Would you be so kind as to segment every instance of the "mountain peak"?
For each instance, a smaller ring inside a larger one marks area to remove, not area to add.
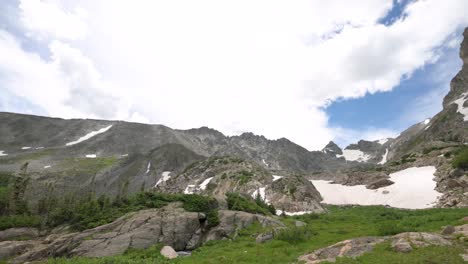
[[[343,154],[343,153],[341,149],[337,144],[332,141],[330,141],[322,150],[323,153],[337,155],[337,154],[339,155]]]

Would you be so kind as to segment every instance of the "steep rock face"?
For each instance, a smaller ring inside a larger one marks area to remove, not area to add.
[[[99,257],[120,255],[130,248],[143,249],[159,243],[170,246],[177,250],[192,250],[207,241],[231,237],[239,230],[257,222],[264,226],[270,226],[274,228],[284,227],[281,222],[269,217],[234,211],[219,211],[220,224],[213,228],[208,228],[205,217],[202,213],[186,212],[175,203],[159,209],[143,210],[120,218],[111,223],[78,233],[60,234],[54,234],[32,241],[10,241],[0,242],[0,261],[3,256],[8,257],[17,256],[13,259],[13,263],[23,263],[29,261],[35,261],[50,257],[71,256]]]
[[[392,146],[391,157],[400,157],[410,152],[419,150],[424,147],[438,141],[443,142],[465,143],[468,139],[468,124],[466,121],[465,114],[468,114],[467,102],[468,84],[468,27],[464,32],[464,39],[460,47],[460,57],[463,62],[462,68],[452,80],[450,84],[450,92],[444,97],[443,104],[443,110],[432,118],[411,127],[400,135]]]
[[[258,195],[267,202],[273,204],[276,208],[289,212],[302,212],[306,211],[319,212],[323,212],[323,208],[320,204],[321,199],[320,195],[311,182],[300,176],[289,175],[279,176],[273,175],[262,167],[255,163],[234,157],[224,157],[220,158],[212,158],[195,164],[182,173],[173,177],[157,186],[155,190],[164,192],[175,193],[195,193],[211,195],[222,201],[228,192],[236,192],[252,198]]]
[[[332,141],[330,141],[322,150],[322,152],[329,155],[333,157],[337,157],[337,155],[342,155],[343,153],[342,149],[335,143]]]

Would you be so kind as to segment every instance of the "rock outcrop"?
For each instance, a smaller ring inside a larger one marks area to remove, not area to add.
[[[207,241],[233,238],[239,230],[257,222],[264,226],[279,227],[284,226],[281,222],[272,218],[243,212],[220,210],[219,215],[220,224],[212,228],[207,227],[206,218],[203,213],[188,212],[181,208],[179,203],[173,203],[163,208],[144,210],[126,215],[111,223],[78,233],[65,233],[51,234],[45,237],[39,237],[34,240],[26,241],[8,241],[0,242],[0,259],[13,258],[14,263],[23,263],[29,261],[34,261],[50,257],[76,256],[99,257],[120,255],[130,248],[143,249],[159,243],[172,247],[175,251],[188,250],[193,250]]]
[[[464,225],[455,227],[455,232],[449,236],[437,233],[417,232],[407,232],[398,234],[393,236],[379,237],[363,237],[342,241],[328,247],[322,248],[301,256],[297,259],[308,264],[315,264],[323,262],[335,262],[337,258],[344,257],[348,257],[352,258],[363,255],[364,253],[371,252],[376,245],[386,242],[390,243],[392,248],[395,252],[406,253],[410,252],[415,248],[431,246],[451,246],[455,243],[459,243],[455,239],[462,237],[464,240],[468,235],[468,225]]]

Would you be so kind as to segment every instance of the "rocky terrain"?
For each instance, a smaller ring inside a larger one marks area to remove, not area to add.
[[[272,218],[243,212],[224,210],[219,211],[220,224],[213,228],[207,227],[207,217],[202,213],[188,212],[181,208],[179,204],[175,203],[159,209],[144,210],[126,215],[109,224],[76,233],[58,229],[43,234],[36,229],[11,229],[0,231],[0,259],[10,259],[11,263],[23,263],[29,261],[35,261],[52,257],[64,257],[79,256],[94,257],[113,256],[122,254],[129,249],[144,249],[161,242],[177,251],[193,250],[207,241],[225,239],[235,237],[238,231],[256,222],[265,227],[278,228],[284,227],[283,223]]]
[[[407,232],[398,234],[393,236],[381,237],[363,237],[342,241],[330,246],[316,250],[313,252],[299,257],[299,260],[307,264],[315,264],[323,262],[335,262],[339,258],[355,258],[364,254],[372,251],[376,245],[384,243],[390,243],[393,250],[399,253],[407,253],[417,248],[432,246],[441,246],[445,247],[452,246],[459,244],[463,245],[464,241],[468,238],[468,225],[460,226],[449,226],[443,229],[441,233],[413,232]],[[461,254],[461,257],[468,262],[468,248],[465,247],[466,254]]]

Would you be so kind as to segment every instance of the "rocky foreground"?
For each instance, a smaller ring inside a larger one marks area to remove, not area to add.
[[[417,232],[407,232],[398,234],[393,236],[379,237],[364,237],[346,240],[337,243],[328,247],[319,249],[307,254],[301,256],[297,259],[307,264],[315,264],[323,262],[335,262],[338,257],[357,257],[372,251],[376,245],[387,242],[391,243],[391,247],[395,252],[404,253],[410,252],[415,248],[431,246],[452,246],[458,243],[465,243],[465,254],[460,254],[464,261],[468,261],[468,248],[465,242],[468,241],[468,224],[458,226],[447,226],[439,233]]]
[[[279,228],[284,226],[282,222],[269,217],[237,211],[219,210],[220,223],[216,227],[208,228],[206,216],[202,213],[188,212],[181,208],[179,203],[172,203],[167,206],[159,209],[144,210],[126,215],[111,223],[77,233],[66,232],[66,228],[58,228],[49,232],[42,233],[33,228],[13,228],[0,232],[0,260],[9,259],[11,263],[23,263],[29,261],[35,261],[52,257],[69,257],[76,256],[95,257],[114,256],[123,254],[127,249],[144,249],[158,243],[172,247],[175,251],[193,250],[208,241],[232,238],[236,237],[238,231],[249,226],[254,223],[258,223],[265,227]]]

